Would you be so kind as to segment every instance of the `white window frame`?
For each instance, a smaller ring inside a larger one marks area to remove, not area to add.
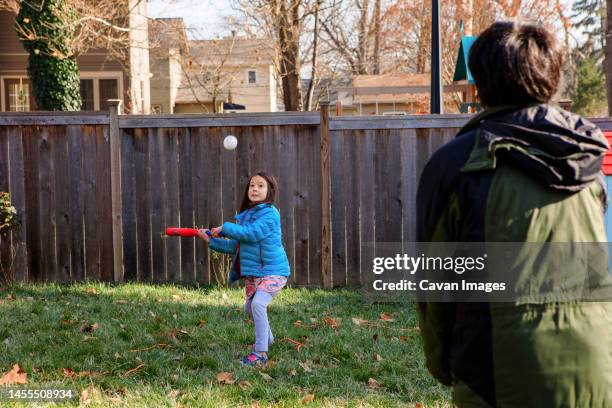
[[[118,99],[121,99],[123,103],[124,101],[123,73],[120,71],[80,71],[80,79],[93,79],[94,99],[94,111],[100,111],[99,84],[99,79],[116,79],[118,82]],[[0,104],[2,112],[6,112],[7,107],[5,101],[6,97],[5,93],[6,91],[4,83],[4,79],[25,79],[29,80],[29,76],[25,73],[21,75],[14,75],[0,76],[0,97],[1,99]],[[32,90],[30,88],[31,98],[33,97]]]
[[[250,69],[246,69],[245,74],[246,72],[246,80],[245,82],[247,86],[251,86],[258,85],[259,83],[259,77],[257,69],[253,68],[248,68]],[[255,81],[254,83],[250,83],[249,80],[249,73],[251,72],[255,72]]]
[[[118,99],[121,99],[124,103],[123,77],[123,73],[119,71],[80,71],[80,79],[89,79],[93,80],[94,102],[94,110],[99,112],[100,108],[100,104],[99,81],[101,79],[116,79],[118,82]]]
[[[21,75],[14,75],[0,76],[0,98],[1,96],[0,108],[2,112],[7,112],[8,107],[6,105],[6,95],[7,89],[5,89],[5,79],[24,79],[29,81],[29,76],[25,73]],[[29,98],[33,98],[32,88],[30,84],[30,93]]]

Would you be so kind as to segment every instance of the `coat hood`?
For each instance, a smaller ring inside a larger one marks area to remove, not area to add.
[[[510,164],[522,169],[552,188],[565,191],[579,191],[599,176],[608,144],[601,130],[591,122],[577,115],[549,105],[535,105],[522,108],[513,108],[505,107],[488,110],[476,116],[459,132],[458,136],[471,131],[476,131],[476,143],[462,171],[475,171],[495,168],[498,162]]]

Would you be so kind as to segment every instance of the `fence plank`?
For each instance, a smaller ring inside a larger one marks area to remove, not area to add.
[[[308,214],[310,197],[307,188],[308,179],[311,169],[307,154],[308,144],[308,140],[303,126],[300,126],[295,129],[298,133],[300,139],[297,144],[296,149],[297,158],[294,162],[297,168],[296,183],[296,194],[294,207],[295,243],[295,283],[299,286],[306,286],[309,282],[309,261],[308,256],[309,234]]]
[[[309,285],[314,286],[331,288],[331,234],[330,201],[331,195],[329,157],[329,134],[326,135],[326,142],[325,151],[322,150],[321,129],[317,126],[310,126],[310,156],[309,160],[312,164],[308,187],[310,194],[312,205],[309,211],[309,229],[310,235],[309,240]],[[322,176],[323,171],[327,176],[325,181]]]
[[[375,242],[375,236],[377,227],[375,218],[376,214],[376,209],[375,202],[377,193],[374,179],[375,169],[374,171],[375,156],[374,143],[376,135],[372,130],[365,130],[358,146],[357,161],[359,164],[357,171],[358,176],[361,183],[361,188],[359,195],[361,226],[360,224],[361,245],[373,245]],[[366,273],[371,273],[366,269],[367,265],[361,265],[360,273],[362,277]]]
[[[10,170],[9,151],[9,146],[8,129],[0,129],[0,192],[10,192],[9,179]],[[13,255],[11,237],[9,232],[0,234],[0,274],[6,274],[8,279],[10,270],[12,267],[11,263]],[[0,283],[2,280],[2,276],[0,275]],[[1,218],[0,222],[4,222]]]
[[[120,131],[121,139],[121,171],[122,219],[123,241],[123,257],[124,281],[136,281],[138,277],[137,238],[137,223],[136,200],[138,199],[136,195],[136,174],[135,138],[133,129]],[[144,180],[138,180],[139,184]]]
[[[162,164],[165,163],[166,183],[166,201],[164,209],[164,216],[165,222],[162,231],[168,226],[178,226],[180,221],[179,213],[180,203],[178,165],[179,159],[177,137],[177,129],[167,129],[164,133],[165,154],[162,158]],[[166,251],[166,264],[167,274],[166,281],[174,282],[178,282],[182,281],[181,274],[180,249],[181,239],[165,239]]]
[[[178,195],[179,205],[180,227],[195,227],[194,212],[194,205],[192,168],[191,129],[182,128],[177,130],[178,143],[179,185],[179,191]],[[199,240],[179,239],[180,247],[180,267],[181,273],[180,277],[182,282],[195,282],[195,261],[194,257],[196,244],[200,245]]]
[[[350,193],[347,194],[345,181],[347,168],[345,155],[346,137],[344,131],[332,131],[330,136],[331,192],[332,190],[331,201],[332,238],[332,285],[335,287],[341,287],[346,286],[347,282],[346,255],[346,222],[345,218],[347,197],[350,199]]]
[[[347,284],[350,286],[358,285],[361,281],[360,272],[360,224],[359,203],[358,199],[353,199],[360,196],[360,191],[363,183],[368,181],[358,179],[357,170],[361,164],[357,159],[357,146],[362,142],[363,136],[363,131],[358,131],[353,133],[345,145],[344,156],[345,154],[344,188],[347,189],[346,205],[346,246]]]
[[[401,132],[400,140],[401,168],[400,172],[401,186],[401,202],[402,238],[402,242],[416,242],[416,196],[418,184],[417,172],[416,147],[416,131],[413,129],[406,129]]]
[[[71,182],[70,175],[69,148],[69,143],[68,130],[66,126],[57,126],[55,136],[55,147],[53,160],[55,163],[55,203],[56,239],[57,261],[57,270],[58,276],[54,279],[63,282],[67,282],[72,279],[71,262],[71,244],[72,240],[71,215],[71,209],[72,207],[70,189]]]
[[[149,160],[148,165],[150,169],[149,190],[149,198],[151,205],[151,216],[150,220],[151,236],[152,278],[154,282],[163,282],[166,278],[166,270],[164,242],[161,235],[165,222],[163,210],[164,197],[167,191],[163,158],[164,157],[163,132],[163,128],[148,128],[149,145]]]
[[[55,132],[55,127],[42,127],[40,130],[40,136],[38,140],[39,160],[39,185],[40,191],[39,195],[38,210],[40,215],[41,237],[41,251],[42,273],[44,281],[53,281],[57,276],[57,266],[55,248],[55,213],[54,209],[55,203],[54,181],[55,175],[55,165],[53,155]]]
[[[100,254],[100,280],[108,282],[114,281],[113,225],[112,214],[111,188],[110,165],[110,130],[108,126],[96,126],[97,153],[96,186],[97,201],[98,245],[98,250]]]
[[[220,186],[221,178],[221,168],[218,161],[218,156],[213,147],[217,142],[216,137],[210,133],[210,129],[199,128],[194,147],[197,168],[196,175],[196,186],[194,190],[196,199],[195,203],[196,211],[196,223],[206,228],[213,226],[218,226],[221,222],[222,215]],[[212,258],[217,257],[203,243],[197,242],[196,248],[197,282],[207,285],[211,283],[213,273],[211,269]]]
[[[16,126],[6,127],[6,135],[9,146],[8,152],[10,164],[10,173],[8,177],[10,187],[12,204],[16,209],[19,222],[19,226],[11,231],[11,249],[13,277],[16,281],[27,281],[28,277],[27,225],[29,221],[26,209],[25,178],[25,167],[22,128]]]
[[[134,129],[135,177],[135,187],[137,228],[137,259],[138,269],[137,276],[139,281],[145,282],[149,282],[153,281],[153,266],[151,252],[151,216],[150,181],[151,177],[149,164],[150,160],[149,153],[149,145],[151,142],[147,129]],[[157,185],[154,190],[157,191]]]
[[[296,183],[297,165],[297,141],[295,136],[288,132],[288,128],[282,127],[276,127],[280,140],[279,156],[280,168],[279,178],[280,192],[281,222],[283,230],[283,243],[290,263],[291,273],[290,282],[295,282],[298,271],[296,270],[295,241],[295,211],[296,194],[298,194]]]
[[[29,221],[26,228],[28,250],[28,263],[29,277],[31,281],[36,282],[42,281],[43,277],[41,262],[41,236],[40,215],[38,210],[39,192],[39,181],[38,176],[39,156],[37,135],[39,134],[39,127],[23,127],[24,148],[25,183],[26,201],[26,212]]]

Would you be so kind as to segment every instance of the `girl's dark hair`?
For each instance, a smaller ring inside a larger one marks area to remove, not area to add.
[[[277,190],[277,184],[276,180],[273,176],[261,171],[251,175],[244,191],[242,202],[240,206],[239,212],[242,212],[258,204],[264,203],[268,203],[272,204],[275,203],[276,196]],[[249,188],[251,181],[255,176],[259,176],[266,180],[268,188],[267,194],[266,198],[262,202],[252,203],[248,197]]]
[[[470,49],[469,60],[469,68],[474,78],[481,102],[486,108],[501,105],[511,105],[520,106],[532,103],[547,103],[552,99],[560,86],[563,55],[559,45],[553,34],[543,27],[532,23],[503,21],[494,23],[479,36]]]

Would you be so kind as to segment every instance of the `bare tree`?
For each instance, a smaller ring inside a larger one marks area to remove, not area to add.
[[[181,68],[186,81],[195,100],[207,111],[206,100],[212,101],[212,110],[214,114],[218,112],[217,102],[221,96],[231,94],[231,83],[236,80],[236,67],[228,64],[236,43],[234,35],[230,39],[222,40],[191,41],[188,53],[181,60]]]
[[[239,10],[244,16],[244,29],[248,34],[273,38],[277,54],[277,75],[280,80],[285,110],[303,110],[300,72],[302,65],[301,39],[303,38],[305,20],[313,14],[310,0],[233,0],[235,9]]]
[[[313,104],[313,93],[316,85],[318,81],[317,72],[317,58],[318,44],[320,28],[319,19],[320,11],[323,0],[317,0],[316,3],[314,13],[313,41],[312,45],[311,76],[306,96],[305,106],[305,110],[309,111],[312,110]]]

